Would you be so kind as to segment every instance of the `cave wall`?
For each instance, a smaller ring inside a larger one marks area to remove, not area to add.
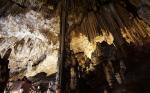
[[[9,60],[10,78],[16,79],[19,77],[28,76],[33,76],[41,72],[45,72],[48,75],[52,75],[50,74],[56,73],[56,68],[57,64],[59,40],[58,41],[59,29],[59,15],[55,12],[56,8],[57,2],[52,2],[52,3],[46,0],[46,1],[36,1],[18,0],[10,0],[2,1],[4,0],[1,1],[1,5],[0,16],[1,14],[0,21],[0,55],[3,57],[8,49],[11,48],[12,50]]]

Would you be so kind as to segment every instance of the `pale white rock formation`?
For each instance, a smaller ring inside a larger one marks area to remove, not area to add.
[[[34,76],[38,73],[43,72],[47,73],[47,75],[49,75],[56,72],[57,56],[58,49],[59,43],[58,39],[59,29],[59,17],[55,16],[51,18],[47,18],[43,17],[41,13],[31,10],[24,14],[19,14],[15,16],[9,15],[5,17],[1,17],[0,20],[0,55],[3,56],[8,49],[11,48],[12,50],[9,60],[10,60],[9,65],[10,70],[11,74],[13,74],[17,72],[22,73],[22,75],[30,76]]]

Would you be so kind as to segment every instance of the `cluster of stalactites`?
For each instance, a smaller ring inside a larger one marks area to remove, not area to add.
[[[70,28],[69,30],[76,29],[76,31],[74,30],[75,32],[82,33],[88,37],[89,41],[92,41],[96,36],[103,35],[103,32],[107,33],[111,33],[114,39],[114,43],[123,44],[125,38],[125,42],[130,43],[132,43],[136,45],[142,45],[144,41],[145,38],[149,37],[150,33],[149,32],[150,28],[148,24],[143,20],[138,17],[138,11],[125,9],[129,6],[125,5],[125,6],[118,2],[114,3],[106,3],[108,4],[101,6],[98,10],[98,5],[95,4],[94,1],[89,4],[88,2],[79,4],[78,0],[76,1],[69,2],[68,10],[68,21]],[[142,15],[145,15],[146,17],[146,13]],[[91,9],[88,8],[92,7]],[[84,2],[84,0],[81,1]],[[88,0],[89,2],[91,1],[89,0]],[[96,7],[94,8],[93,6],[94,6]]]
[[[135,16],[135,14],[128,10],[123,6],[119,3],[109,3],[109,4],[101,6],[101,8],[95,12],[96,11],[92,10],[90,12],[86,12],[85,13],[86,9],[79,7],[74,7],[77,5],[73,5],[75,6],[70,8],[73,9],[77,8],[79,10],[74,10],[74,13],[75,14],[68,12],[68,19],[69,29],[67,29],[71,32],[71,36],[70,47],[73,52],[78,55],[78,53],[83,53],[84,56],[90,59],[92,59],[92,55],[94,51],[97,51],[97,43],[101,43],[105,42],[109,45],[114,45],[118,51],[121,45],[122,47],[124,43],[132,44],[140,46],[145,42],[145,40],[149,38],[150,36],[150,29],[149,25],[137,16]],[[81,63],[85,64],[85,60],[81,61]],[[77,12],[80,11],[77,16],[75,13]],[[76,58],[79,59],[81,58]]]

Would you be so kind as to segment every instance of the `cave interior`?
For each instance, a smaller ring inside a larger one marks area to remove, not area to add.
[[[59,42],[57,68],[57,72],[45,77],[36,77],[42,79],[50,77],[50,80],[55,79],[56,85],[57,86],[56,91],[59,87],[61,91],[57,93],[149,93],[150,75],[150,57],[150,0],[40,0],[0,0],[0,18],[6,17],[9,15],[15,16],[21,14],[19,13],[25,14],[27,11],[32,10],[39,12],[43,14],[44,18],[52,18],[58,15],[60,20],[58,40]],[[8,49],[3,57],[0,57],[0,93],[4,93],[3,92],[10,77],[13,79],[8,66],[11,49]],[[40,5],[40,4],[35,5],[36,1],[45,2]],[[38,81],[39,79],[35,80],[36,76],[35,76],[34,81]],[[3,38],[0,37],[0,43]],[[46,7],[50,7],[48,11]],[[49,35],[50,38],[53,35]],[[47,87],[47,85],[43,85],[43,86]]]

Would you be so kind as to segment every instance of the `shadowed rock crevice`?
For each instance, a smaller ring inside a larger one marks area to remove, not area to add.
[[[8,66],[9,62],[8,58],[9,58],[11,51],[11,49],[8,49],[4,56],[1,58],[0,56],[0,93],[4,93],[3,92],[6,87],[7,83],[9,79],[9,70]]]

